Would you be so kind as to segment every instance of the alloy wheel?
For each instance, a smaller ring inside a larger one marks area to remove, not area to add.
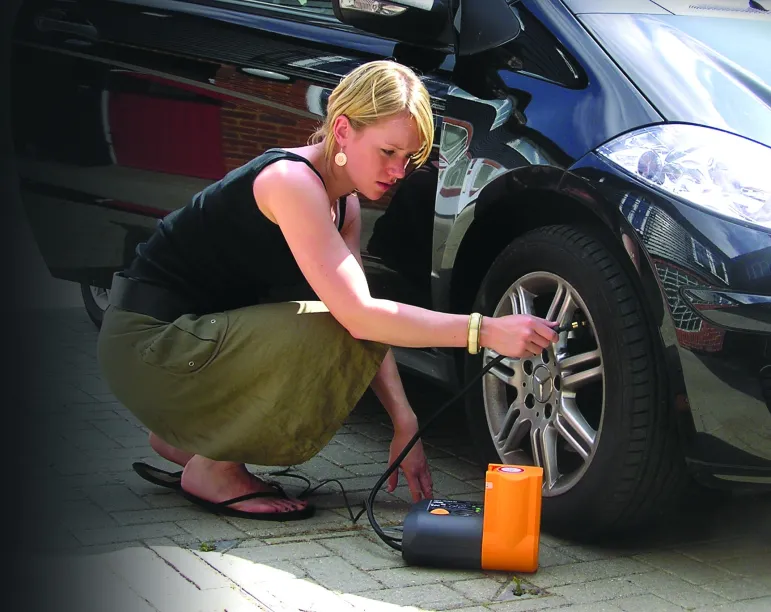
[[[497,305],[493,315],[526,314],[538,316],[563,325],[579,319],[586,320],[586,328],[561,333],[557,342],[536,356],[518,359],[506,358],[485,376],[483,382],[484,407],[493,443],[502,463],[541,466],[543,470],[543,495],[547,497],[564,494],[578,482],[590,464],[598,447],[605,407],[605,370],[594,322],[583,300],[573,286],[563,278],[547,272],[534,272],[520,278],[505,293]],[[498,354],[485,349],[482,363],[488,364]]]

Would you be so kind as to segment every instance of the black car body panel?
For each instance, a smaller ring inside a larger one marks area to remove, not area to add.
[[[306,7],[220,0],[30,0],[23,6],[16,25],[12,73],[13,129],[24,205],[42,255],[55,277],[108,288],[112,272],[125,266],[161,216],[187,203],[193,194],[268,147],[302,145],[323,117],[327,96],[343,74],[364,61],[392,57],[419,67],[430,92],[437,125],[432,160],[379,202],[362,201],[363,257],[373,295],[447,311],[467,312],[492,260],[510,241],[537,227],[560,222],[600,227],[643,296],[652,338],[662,349],[670,407],[678,415],[687,458],[701,477],[771,484],[771,231],[722,218],[642,183],[595,153],[599,146],[640,127],[682,121],[715,127],[771,146],[771,80],[765,58],[732,55],[715,36],[713,18],[672,15],[665,2],[622,2],[611,10],[592,0],[512,2],[511,8],[522,27],[518,36],[493,49],[467,56],[442,55],[355,30],[336,21],[327,3],[310,0]],[[450,386],[458,386],[457,351],[397,351],[401,363]],[[752,25],[751,34],[768,48],[767,28]],[[692,55],[674,57],[663,39]],[[632,34],[645,44],[634,48],[627,43]],[[743,21],[726,20],[731,33]]]
[[[771,51],[771,17],[758,21],[672,15],[644,15],[589,14],[580,16],[581,21],[602,44],[609,54],[666,120],[710,126],[771,146],[771,64],[767,61]]]
[[[670,378],[672,404],[681,412],[683,432],[689,442],[688,458],[701,468],[709,464],[713,472],[727,478],[734,476],[767,477],[771,466],[768,437],[771,413],[763,388],[766,375],[761,371],[771,359],[771,270],[771,234],[708,216],[666,194],[654,192],[592,153],[572,168],[565,184],[574,184],[619,211],[618,231],[634,240],[645,263],[639,264],[651,311],[661,336]],[[731,313],[722,317],[713,312]]]
[[[14,125],[27,211],[40,248],[53,273],[58,277],[105,286],[154,226],[154,220],[183,205],[198,191],[265,148],[303,144],[319,124],[329,93],[341,76],[362,62],[395,55],[397,42],[369,37],[342,27],[329,16],[294,12],[291,20],[274,8],[247,11],[222,8],[230,3],[195,3],[154,0],[67,3],[54,1],[26,4],[16,26],[23,42],[16,47]],[[427,278],[418,289],[404,276],[393,274],[383,265],[372,272],[373,292],[397,295],[411,301],[427,301]],[[439,69],[425,81],[431,92],[439,131],[450,73]],[[364,237],[368,239],[385,207],[382,202],[364,204]],[[91,30],[73,32],[65,23],[87,24]],[[51,71],[45,81],[31,76]],[[76,152],[68,144],[79,142]]]
[[[580,23],[560,3],[522,2],[515,7],[524,26],[519,38],[485,54],[467,60],[457,67],[455,80],[462,88],[452,88],[445,111],[444,132],[442,136],[436,209],[438,217],[470,217],[473,209],[462,212],[477,199],[500,201],[493,193],[512,193],[512,183],[530,187],[536,179],[541,189],[555,189],[561,178],[559,173],[549,172],[550,179],[539,178],[546,168],[566,169],[581,157],[614,136],[639,126],[658,122],[663,119],[615,66],[607,61],[601,48],[588,38]],[[438,280],[434,299],[441,308],[450,308],[450,283],[441,281],[453,269],[468,223],[444,224],[436,228],[440,233],[434,239],[434,278]],[[509,172],[535,174],[537,179],[513,176],[504,178]],[[492,186],[497,181],[506,182],[506,186]],[[489,188],[489,195],[481,195]]]

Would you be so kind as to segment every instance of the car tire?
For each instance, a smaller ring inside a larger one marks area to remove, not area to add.
[[[84,306],[89,317],[96,327],[100,329],[102,324],[103,316],[109,300],[109,290],[84,283],[80,283],[80,288]]]
[[[685,469],[674,417],[665,400],[663,375],[655,363],[659,350],[648,327],[640,298],[618,255],[589,228],[552,226],[536,229],[513,241],[496,259],[483,280],[473,309],[487,316],[517,312],[517,302],[529,305],[533,315],[545,317],[560,302],[548,293],[549,281],[563,287],[566,314],[576,304],[572,319],[582,314],[588,325],[584,330],[560,334],[560,341],[531,361],[528,375],[526,359],[504,361],[498,375],[489,372],[466,396],[466,413],[475,445],[484,463],[517,463],[543,466],[542,528],[556,535],[583,540],[626,531],[646,523],[667,510],[685,484]],[[486,350],[477,355],[466,355],[465,378],[470,381],[495,354]],[[573,371],[564,369],[562,364],[599,355],[600,381],[593,380],[599,370],[577,365]],[[548,396],[547,368],[553,367],[552,396]],[[577,428],[572,427],[577,408],[583,419]],[[504,296],[513,288],[517,291],[516,301]],[[578,388],[582,372],[590,382]],[[566,431],[579,444],[571,444],[562,432]],[[495,445],[493,434],[505,431]],[[548,474],[542,456],[552,463]],[[535,443],[541,458],[533,460]],[[576,470],[560,472],[562,466]],[[548,318],[559,320],[553,312]]]

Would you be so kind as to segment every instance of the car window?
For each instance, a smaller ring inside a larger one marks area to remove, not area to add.
[[[495,65],[504,65],[510,71],[546,80],[566,87],[575,88],[585,87],[587,83],[586,76],[577,61],[548,28],[525,7],[517,6],[517,13],[522,24],[522,31],[517,37],[495,49]]]
[[[331,0],[246,0],[248,4],[251,4],[263,7],[275,7],[299,10],[314,14],[333,17],[334,14]]]

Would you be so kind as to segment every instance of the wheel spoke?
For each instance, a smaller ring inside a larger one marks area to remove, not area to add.
[[[520,314],[535,315],[533,300],[537,296],[520,285],[517,289],[518,299],[520,306]]]
[[[557,321],[561,326],[565,325],[571,321],[578,306],[569,290],[561,283],[560,283],[548,311],[546,319],[552,321]],[[560,334],[555,346],[555,352],[559,354],[563,353],[567,350],[568,332],[564,332]]]
[[[483,353],[483,366],[487,365],[491,361],[501,355],[495,351],[491,349],[485,349]],[[502,365],[506,367],[514,370],[519,363],[519,359],[517,358],[504,357],[498,365]]]
[[[522,374],[518,359],[505,357],[503,360],[488,371],[488,375],[492,375],[508,385],[519,387],[522,381]],[[486,351],[483,361],[485,366],[493,359],[499,356],[495,351]]]
[[[572,320],[574,314],[578,307],[572,295],[569,291],[564,291],[564,295],[562,297],[562,301],[556,319],[560,325],[564,325],[568,323]],[[555,306],[554,302],[551,306]]]
[[[519,305],[517,301],[517,296],[515,292],[511,291],[508,295],[509,300],[512,314],[521,314],[519,311]]]
[[[563,283],[559,283],[555,294],[550,306],[548,310],[545,318],[550,321],[555,320],[555,318],[560,309],[561,304],[564,299],[567,292],[565,285]]]
[[[601,364],[594,367],[584,370],[566,375],[563,375],[562,380],[562,385],[563,391],[575,392],[582,387],[592,382],[598,381],[602,379],[604,371],[603,367]]]
[[[564,422],[558,417],[555,421],[555,426],[560,435],[564,438],[577,454],[582,457],[585,462],[590,454],[587,451],[574,436],[571,430],[566,427]]]
[[[570,371],[577,369],[585,369],[596,364],[601,364],[601,354],[599,349],[595,349],[587,352],[560,358],[559,363],[560,369]]]
[[[596,431],[586,420],[576,404],[574,398],[567,398],[563,396],[558,411],[556,422],[560,432],[576,451],[585,459],[588,457],[588,451],[579,441],[575,439],[573,432],[575,432],[590,450],[594,448],[596,441]],[[565,424],[569,425],[570,429],[565,428]]]
[[[531,440],[535,462],[543,468],[543,480],[546,490],[552,489],[559,477],[557,461],[557,451],[558,431],[551,425],[547,425],[542,429],[535,429],[531,431]]]
[[[527,421],[521,418],[524,403],[521,401],[515,401],[510,405],[499,433],[495,438],[496,444],[502,453],[507,453],[520,447],[522,440],[527,432]]]
[[[570,356],[558,358],[558,363],[562,376],[562,386],[565,391],[573,392],[587,384],[601,379],[604,373],[604,369],[599,348],[593,350]]]

